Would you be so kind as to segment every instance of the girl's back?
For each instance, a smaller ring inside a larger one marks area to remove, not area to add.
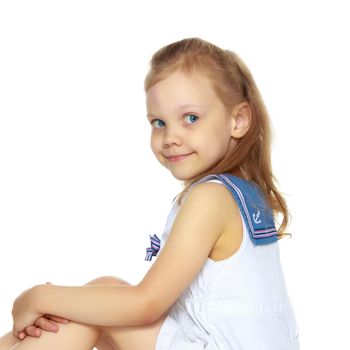
[[[274,237],[271,227],[271,216],[264,212],[256,216],[256,212],[249,211],[253,198],[259,194],[252,195],[251,188],[247,182],[248,187],[244,186],[237,187],[237,180],[240,185],[243,180],[226,174],[242,197],[236,201],[239,207],[243,230],[242,242],[238,250],[231,256],[225,259],[216,261],[209,257],[198,275],[191,284],[169,310],[169,314],[159,334],[156,349],[201,349],[280,350],[299,349],[298,333],[293,311],[287,292],[281,267],[278,242],[263,244],[253,237],[249,230],[251,225],[259,226],[262,241]],[[175,203],[168,217],[165,229],[161,238],[160,252],[167,239],[178,210],[179,206]],[[191,185],[196,185],[202,182],[216,182],[227,187],[230,192],[234,189],[228,182],[222,181],[221,177],[209,176]],[[249,222],[248,213],[253,222]]]

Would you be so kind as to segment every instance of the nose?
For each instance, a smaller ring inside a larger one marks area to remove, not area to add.
[[[168,126],[165,131],[163,137],[163,147],[168,147],[175,144],[177,145],[181,145],[182,143],[182,136],[180,131],[179,128],[173,127],[171,128]]]

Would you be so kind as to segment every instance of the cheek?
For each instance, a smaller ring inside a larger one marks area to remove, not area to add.
[[[158,152],[159,153],[161,146],[161,141],[159,135],[152,134],[150,140],[150,146],[153,153],[157,156]]]
[[[193,140],[193,145],[199,145],[198,149],[205,155],[208,160],[216,158],[220,152],[221,149],[220,134],[208,133],[205,138],[203,138],[200,140],[198,140],[198,143],[195,143],[196,140]]]
[[[231,143],[233,139],[230,134],[230,133],[227,129],[223,128],[219,128],[215,129],[213,128],[211,132],[208,135],[206,139],[205,149],[209,157],[214,158],[220,157],[226,154],[229,150]]]

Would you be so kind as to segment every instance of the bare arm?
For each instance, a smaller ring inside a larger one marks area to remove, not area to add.
[[[79,323],[90,324],[97,326],[111,326],[142,325],[149,323],[153,320],[150,310],[150,305],[138,286],[123,285],[89,285],[78,287],[48,285],[38,285],[23,292],[14,302],[12,311],[13,321],[13,333],[16,338],[23,339],[23,332],[26,327],[33,325],[36,320],[46,314],[59,316]]]
[[[138,286],[122,285],[90,285],[75,287],[48,285],[38,285],[37,308],[39,313],[56,315],[77,322],[102,326],[114,326],[139,325],[146,324],[149,318],[147,306],[147,303]]]

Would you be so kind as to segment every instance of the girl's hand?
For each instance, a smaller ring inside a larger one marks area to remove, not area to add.
[[[25,330],[19,333],[20,338],[23,339],[28,335],[29,336],[36,337],[40,337],[41,333],[41,329],[47,331],[57,332],[59,329],[57,323],[61,323],[66,324],[70,321],[68,320],[57,316],[49,315],[43,315],[45,316],[41,317],[35,321],[34,325],[26,327]],[[46,284],[53,284],[50,282],[46,282]]]
[[[20,332],[19,335],[20,339],[24,339],[27,335],[29,336],[36,337],[40,337],[41,333],[41,330],[56,332],[59,330],[57,323],[68,324],[69,320],[56,316],[50,315],[44,315],[36,320],[34,324],[34,325],[26,327],[25,330]]]
[[[13,335],[17,338],[21,340],[25,337],[23,333],[26,327],[34,325],[37,319],[41,318],[44,315],[39,312],[36,307],[37,300],[40,300],[40,285],[26,290],[17,297],[13,305],[12,313],[13,319]]]

